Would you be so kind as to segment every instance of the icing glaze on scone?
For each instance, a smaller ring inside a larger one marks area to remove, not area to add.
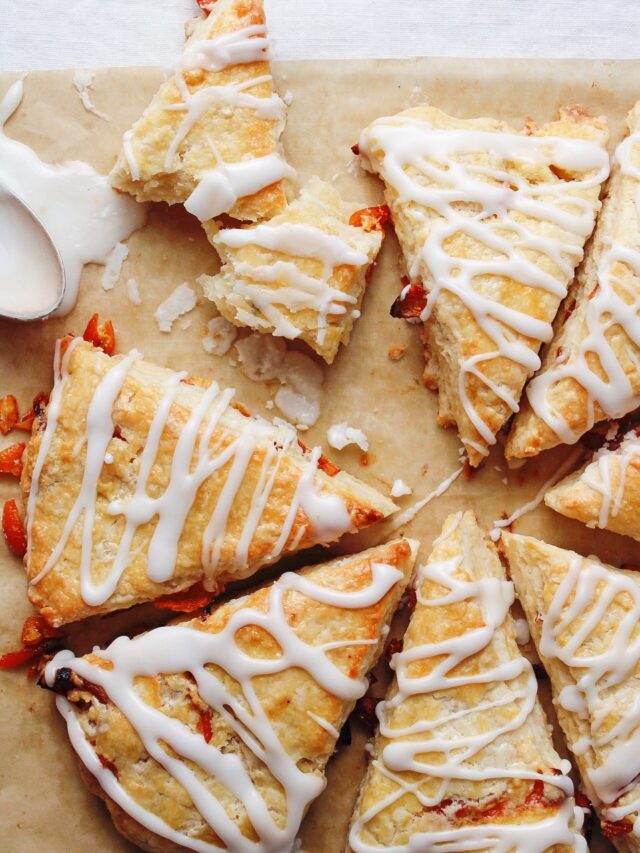
[[[66,339],[56,347],[56,378],[44,431],[36,431],[27,458],[27,563],[32,601],[53,621],[63,622],[94,612],[93,608],[115,609],[189,586],[200,579],[211,592],[218,588],[222,577],[244,577],[281,556],[314,542],[327,542],[359,527],[363,520],[349,496],[352,479],[334,467],[329,477],[319,448],[301,451],[294,428],[249,416],[233,404],[234,390],[220,388],[215,382],[190,386],[186,375],[149,365],[134,351],[126,356],[109,358],[78,339]],[[55,508],[59,500],[65,502],[64,514]]]
[[[640,707],[638,681],[640,670],[640,584],[637,572],[620,570],[528,537],[505,533],[505,550],[538,652],[551,678],[556,708],[570,748],[576,757],[586,790],[601,820],[614,826],[605,827],[605,832],[621,850],[640,850]]]
[[[303,189],[300,197],[283,213],[266,223],[244,228],[225,228],[212,235],[211,239],[223,262],[222,270],[213,277],[203,276],[200,280],[205,292],[227,319],[236,324],[289,339],[301,339],[331,364],[341,343],[347,342],[369,278],[369,274],[382,244],[384,219],[388,214],[387,208],[366,208],[342,200],[336,189],[314,177]]]
[[[189,850],[289,853],[307,806],[325,788],[323,769],[351,707],[368,689],[366,674],[381,651],[385,630],[411,574],[417,543],[400,539],[360,554],[280,577],[273,585],[188,622],[159,628],[135,638],[120,637],[109,646],[81,659],[62,651],[48,664],[45,675],[48,685],[65,694],[56,700],[75,750],[112,804],[154,834]],[[125,721],[125,743],[109,739]],[[174,813],[171,796],[189,805]],[[153,784],[163,796],[153,800]],[[92,684],[93,699],[82,689]],[[156,850],[175,849],[158,844]]]
[[[615,157],[620,169],[615,183],[626,183],[625,197],[616,213],[616,220],[605,251],[600,255],[588,298],[585,302],[581,339],[565,349],[566,355],[545,366],[544,370],[529,383],[526,393],[533,412],[558,437],[556,443],[574,444],[597,420],[618,418],[637,408],[640,403],[640,381],[638,377],[637,355],[640,350],[640,243],[638,239],[638,224],[640,217],[640,133],[636,132],[628,137],[618,146]],[[568,380],[582,389],[581,417],[577,418],[562,405],[555,407],[552,392],[557,384],[560,388]],[[608,221],[605,202],[602,227]],[[612,197],[615,204],[617,191],[614,184]]]
[[[122,155],[111,174],[114,185],[142,199],[182,202],[188,210],[204,222],[229,211],[237,218],[254,220],[268,217],[282,209],[286,201],[279,183],[294,173],[280,154],[278,139],[284,125],[286,109],[283,101],[274,91],[270,70],[266,27],[262,0],[222,0],[207,18],[199,23],[167,80],[141,118],[123,137]]]
[[[373,853],[390,848],[398,853],[428,850],[539,853],[548,849],[588,850],[579,832],[582,820],[572,797],[574,787],[566,774],[571,767],[554,752],[537,698],[537,682],[530,662],[519,652],[509,610],[515,595],[495,554],[484,541],[471,513],[450,516],[427,564],[418,569],[416,588],[417,604],[401,651],[391,659],[396,678],[386,700],[376,708],[381,727],[373,748],[374,757],[362,789],[349,838],[350,849],[358,853]]]
[[[432,108],[415,108],[393,117],[379,119],[363,132],[358,145],[364,164],[384,180],[389,202],[414,291],[423,287],[422,303],[410,315],[424,322],[426,341],[431,359],[426,378],[440,389],[440,420],[445,426],[455,422],[473,465],[478,463],[495,441],[497,431],[516,410],[526,379],[540,366],[539,347],[552,338],[552,322],[583,253],[583,246],[593,227],[601,184],[608,174],[608,158],[602,144],[607,137],[602,127],[563,119],[548,127],[548,134],[519,135],[497,121],[452,119]],[[399,299],[398,312],[410,293],[408,286]]]

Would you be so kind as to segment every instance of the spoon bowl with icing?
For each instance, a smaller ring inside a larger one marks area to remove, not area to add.
[[[45,319],[59,308],[64,297],[66,281],[63,262],[50,234],[32,209],[0,182],[0,317],[23,322]]]

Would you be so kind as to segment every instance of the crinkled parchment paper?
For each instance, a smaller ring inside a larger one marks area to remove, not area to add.
[[[520,125],[527,114],[542,122],[551,118],[559,106],[577,101],[609,118],[613,145],[622,135],[624,116],[640,94],[640,62],[420,59],[414,60],[281,63],[275,69],[280,92],[294,94],[284,143],[301,182],[316,173],[358,201],[377,202],[382,194],[378,182],[355,168],[350,148],[361,129],[374,118],[425,101],[461,116],[491,115]],[[385,491],[400,477],[413,487],[415,495],[399,499],[403,508],[428,493],[459,465],[457,437],[436,427],[436,398],[421,386],[422,357],[417,330],[389,317],[389,306],[399,291],[398,247],[390,233],[350,344],[326,373],[321,420],[304,437],[307,444],[320,443],[346,469]],[[206,353],[201,343],[212,308],[204,303],[176,323],[171,334],[161,334],[152,314],[176,286],[217,270],[218,260],[196,221],[181,209],[152,205],[147,226],[129,240],[129,256],[116,289],[105,293],[100,285],[103,268],[91,265],[85,269],[78,306],[70,316],[30,327],[0,323],[0,396],[14,392],[25,409],[36,392],[50,387],[54,339],[71,329],[80,334],[93,311],[115,321],[120,351],[138,348],[151,360],[232,385],[250,410],[270,417],[279,412],[265,406],[277,389],[248,380],[234,364],[234,349],[221,359]],[[0,673],[0,846],[5,853],[70,853],[133,850],[113,828],[102,804],[85,790],[76,771],[74,755],[50,694],[34,687],[22,672]],[[123,132],[145,107],[162,77],[157,69],[97,70],[93,102],[112,119],[108,123],[85,111],[72,84],[72,72],[32,73],[25,79],[25,101],[7,126],[7,132],[31,145],[44,160],[85,159],[102,172],[110,170]],[[424,557],[448,512],[472,507],[485,526],[529,500],[568,454],[562,447],[509,473],[498,447],[470,480],[460,477],[446,493],[426,507],[405,530],[421,540]],[[355,794],[365,766],[364,731],[353,722],[351,747],[341,747],[329,766],[326,792],[312,807],[301,830],[302,848],[309,853],[341,851]],[[542,507],[518,520],[515,529],[614,563],[640,565],[640,545],[628,539],[582,527]],[[21,563],[0,545],[0,650],[18,646],[20,626],[30,611]],[[122,633],[157,624],[163,618],[148,606],[71,628],[69,642],[78,653]],[[366,431],[371,447],[366,461],[356,447],[339,453],[326,447],[326,428],[341,420]],[[384,525],[343,541],[333,551],[355,550],[386,537]],[[136,279],[143,299],[139,307],[127,300],[125,281]],[[17,494],[15,481],[2,477],[0,501]],[[402,361],[390,361],[387,350],[395,344],[409,347]],[[320,560],[327,553],[318,548],[294,565]],[[0,77],[0,95],[15,77]],[[593,840],[591,850],[610,850],[604,842]],[[19,439],[15,433],[2,440],[2,445]],[[384,692],[384,677],[375,685],[380,695]]]

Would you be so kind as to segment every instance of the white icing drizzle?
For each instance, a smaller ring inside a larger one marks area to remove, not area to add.
[[[632,353],[632,347],[640,348],[640,325],[637,320],[640,309],[640,288],[637,280],[640,276],[640,250],[615,241],[599,260],[597,271],[597,290],[587,301],[584,321],[586,325],[587,334],[577,349],[573,349],[566,361],[554,364],[534,378],[527,387],[527,396],[535,414],[545,422],[565,444],[574,444],[595,423],[595,404],[599,406],[608,419],[618,418],[640,406],[640,395],[635,392],[630,379],[607,338],[607,332],[618,326],[629,339],[628,358],[635,364],[638,356]],[[567,378],[575,380],[587,393],[587,426],[573,431],[562,413],[555,410],[548,400],[548,394],[555,384]],[[617,148],[615,158],[619,164],[621,177],[640,181],[640,170],[633,162],[633,148],[640,143],[640,132],[626,138]],[[617,263],[624,265],[635,278],[635,283],[626,283],[612,271]],[[604,378],[600,378],[589,366],[587,357],[594,358],[604,371]],[[635,216],[639,215],[640,183],[635,202]],[[632,211],[625,210],[616,214],[620,217],[628,217]]]
[[[493,522],[493,527],[488,536],[495,542],[500,538],[503,528],[507,528],[520,518],[538,507],[542,502],[547,491],[565,475],[576,463],[583,453],[583,448],[578,448],[565,459],[563,463],[559,466],[549,478],[544,481],[532,499],[516,509],[506,518],[498,519]]]
[[[72,309],[76,301],[84,264],[92,262],[102,264],[106,263],[113,248],[145,223],[145,208],[129,197],[112,189],[107,178],[94,170],[87,162],[75,161],[54,164],[44,163],[30,147],[5,134],[4,125],[20,106],[23,96],[23,80],[19,79],[10,87],[0,102],[0,184],[4,185],[30,208],[45,226],[64,266],[66,287],[64,297],[55,314],[64,315]],[[34,261],[29,257],[34,248],[31,241],[20,241],[12,247],[12,254],[21,253],[23,274],[28,278],[34,272]],[[56,302],[50,298],[43,304],[29,304],[34,285],[28,281],[20,286],[24,292],[25,307],[29,313],[44,310]],[[53,271],[54,281],[58,283],[59,271],[56,264]],[[14,308],[11,313],[20,314],[20,310]],[[42,253],[42,244],[37,249]]]
[[[441,496],[463,472],[465,466],[461,466],[450,475],[437,485],[435,489],[424,498],[418,501],[406,510],[395,517],[389,527],[389,531],[395,531],[411,522],[422,509],[435,498]]]
[[[78,70],[74,73],[73,80],[73,85],[79,96],[84,109],[107,122],[112,121],[109,115],[95,107],[92,101],[92,92],[94,85],[94,80],[95,76],[94,72],[83,70]]]
[[[378,604],[402,578],[402,571],[383,563],[371,563],[372,577],[367,587],[350,592],[316,584],[309,578],[287,572],[269,588],[267,611],[246,606],[234,612],[219,633],[213,633],[181,625],[158,628],[135,638],[119,637],[105,650],[93,653],[111,666],[107,670],[63,650],[47,665],[45,679],[52,687],[58,668],[69,667],[85,679],[103,688],[111,701],[128,720],[150,756],[183,786],[203,819],[221,839],[225,849],[237,853],[289,853],[307,805],[324,789],[324,778],[314,773],[304,773],[281,743],[256,693],[254,679],[298,668],[305,670],[322,689],[345,702],[353,702],[366,692],[368,680],[348,677],[327,655],[332,649],[377,644],[379,639],[347,639],[315,645],[307,644],[290,625],[284,607],[285,596],[298,592],[313,601],[348,610],[367,608]],[[276,824],[238,752],[224,752],[185,725],[141,700],[134,683],[138,676],[154,677],[185,672],[192,674],[200,696],[269,771],[285,792],[287,808],[285,826]],[[70,739],[81,760],[107,793],[126,813],[150,830],[191,850],[207,853],[221,848],[177,831],[136,802],[119,783],[114,773],[103,767],[66,698],[58,696],[56,705],[66,720]],[[243,806],[260,840],[252,841],[241,833],[236,823],[186,761],[194,764],[208,777],[216,777]],[[245,626],[257,626],[271,635],[282,651],[277,657],[249,655],[238,644],[237,635]],[[220,667],[240,690],[230,689],[209,666]],[[339,733],[324,719],[308,714],[333,737]]]
[[[530,663],[521,655],[481,672],[460,673],[460,664],[488,649],[507,618],[514,598],[513,583],[492,577],[468,580],[458,577],[465,554],[460,554],[447,560],[432,562],[419,568],[416,584],[418,607],[436,608],[433,618],[438,619],[437,608],[458,602],[474,602],[481,611],[484,624],[448,639],[409,647],[393,656],[391,664],[396,673],[397,693],[377,706],[381,736],[390,741],[371,765],[394,784],[393,791],[355,819],[350,835],[350,844],[355,853],[378,853],[380,846],[362,839],[361,833],[376,816],[410,793],[424,809],[436,807],[447,797],[450,783],[457,780],[488,781],[499,779],[537,780],[560,789],[567,797],[554,816],[539,822],[519,825],[481,824],[447,830],[415,833],[405,844],[385,846],[385,850],[406,853],[428,850],[461,851],[491,850],[501,853],[541,853],[556,844],[569,844],[574,850],[587,851],[586,844],[571,824],[582,825],[571,798],[574,789],[561,761],[561,775],[538,773],[509,760],[508,766],[489,766],[477,759],[481,751],[499,739],[519,730],[526,722],[536,704],[537,682]],[[443,705],[441,716],[422,719],[409,726],[394,726],[391,714],[415,696],[444,694],[452,688],[462,688],[476,684],[494,685],[491,699],[465,707],[463,700],[457,701],[455,712]],[[422,660],[435,660],[433,667],[421,678],[409,674],[412,663]],[[425,598],[420,589],[426,580],[443,587],[447,591],[435,598]],[[437,540],[435,545],[453,535],[461,517],[460,512]],[[472,733],[464,736],[454,721],[466,719]],[[440,780],[433,794],[425,792],[425,780]],[[514,709],[508,720],[491,711],[507,707]],[[418,778],[399,775],[405,773],[418,774]]]
[[[254,194],[265,187],[275,183],[283,178],[293,176],[294,172],[278,154],[273,153],[233,163],[226,163],[220,160],[218,166],[203,172],[199,182],[184,204],[186,209],[203,222],[230,210],[240,198]]]
[[[256,307],[264,316],[268,322],[261,321],[252,314],[250,326],[262,325],[266,328],[273,327],[273,335],[294,339],[302,333],[277,306],[282,306],[292,313],[311,310],[317,313],[317,341],[321,346],[326,337],[327,317],[346,314],[349,305],[357,304],[357,297],[330,285],[330,281],[337,267],[348,265],[360,268],[370,263],[366,254],[353,248],[339,237],[306,224],[282,222],[278,224],[262,224],[251,228],[222,230],[216,237],[216,242],[232,249],[253,246],[292,257],[292,261],[277,259],[269,263],[250,263],[230,258],[234,274],[233,290]],[[306,274],[293,262],[295,258],[311,259],[318,262],[320,269],[317,275]]]
[[[285,455],[297,438],[293,428],[277,428],[258,418],[242,418],[240,434],[223,432],[211,445],[235,393],[232,389],[223,390],[214,382],[208,387],[182,427],[173,453],[169,482],[160,496],[150,497],[147,486],[181,381],[186,377],[186,373],[169,373],[141,455],[133,493],[124,499],[110,502],[108,513],[126,521],[112,564],[99,583],[92,581],[93,527],[97,487],[114,430],[113,407],[139,354],[133,351],[127,358],[115,360],[96,387],[87,411],[85,432],[78,443],[77,452],[85,450],[84,472],[80,491],[70,511],[60,537],[40,572],[31,580],[37,585],[57,564],[75,527],[82,520],[80,569],[81,597],[89,606],[99,606],[110,598],[130,563],[134,537],[139,527],[156,519],[147,554],[147,577],[158,583],[169,581],[175,572],[180,539],[188,515],[205,480],[228,465],[228,472],[203,536],[201,555],[205,587],[213,589],[231,512],[255,452],[264,447],[264,459],[229,569],[245,570],[249,564],[249,550]],[[316,447],[306,459],[277,541],[268,559],[275,560],[287,546],[295,550],[306,528],[303,524],[295,541],[289,541],[299,507],[305,513],[315,541],[328,542],[354,529],[346,504],[339,495],[320,492],[317,465],[321,451]],[[27,531],[30,544],[41,470],[55,432],[63,391],[67,382],[68,355],[81,339],[73,339],[60,365],[59,346],[56,352],[56,381],[52,395],[46,427],[34,469],[27,514]]]
[[[633,430],[625,436],[619,448],[613,450],[603,447],[595,455],[592,461],[580,476],[581,481],[601,496],[601,502],[597,525],[601,528],[606,528],[610,519],[618,515],[624,494],[626,483],[626,475],[629,464],[640,455],[640,438]],[[617,489],[613,490],[611,479],[612,464],[616,464],[618,479]]]
[[[627,707],[629,693],[624,689],[628,679],[636,679],[640,660],[640,587],[634,578],[573,554],[566,574],[559,585],[543,621],[540,645],[541,655],[559,660],[570,668],[574,684],[566,686],[555,701],[588,722],[588,734],[578,742],[579,752],[594,751],[594,768],[587,771],[588,778],[603,807],[601,811],[606,820],[617,821],[640,810],[640,797],[620,806],[616,802],[637,785],[640,765],[640,703]],[[609,612],[614,603],[623,609],[613,618]],[[640,837],[640,817],[635,817],[634,834]]]
[[[428,299],[420,319],[429,319],[441,293],[446,292],[458,297],[496,349],[464,358],[460,364],[458,392],[468,418],[488,446],[495,443],[495,434],[475,409],[467,393],[467,379],[472,376],[484,384],[515,413],[519,402],[507,388],[488,379],[479,368],[483,363],[504,356],[531,373],[541,367],[536,348],[553,337],[551,324],[510,307],[474,288],[474,281],[482,276],[504,277],[556,297],[559,304],[583,254],[582,244],[592,231],[598,201],[585,201],[578,193],[602,183],[609,171],[607,152],[596,144],[581,140],[465,130],[439,130],[422,120],[396,117],[379,119],[363,132],[359,141],[360,153],[373,164],[376,151],[382,150],[382,162],[374,168],[398,194],[398,204],[414,202],[426,210],[413,209],[414,233],[422,226],[429,234],[414,256],[406,258],[411,279],[424,281]],[[523,162],[544,167],[552,165],[569,172],[594,172],[591,177],[554,183],[530,183],[507,165],[511,162]],[[446,243],[456,233],[482,245],[488,254],[484,258],[468,259],[448,254]],[[492,155],[495,165],[477,165],[464,160],[484,152]],[[522,217],[533,218],[550,233],[544,234],[520,221]],[[540,256],[556,270],[548,273],[535,260]],[[472,447],[486,456],[486,448],[475,442]],[[420,179],[420,175],[438,185],[426,186]],[[523,337],[538,343],[532,350]]]
[[[174,66],[174,79],[180,98],[178,102],[165,106],[164,110],[185,113],[166,152],[164,167],[168,173],[180,168],[179,147],[205,112],[213,108],[231,111],[237,109],[253,111],[259,118],[268,121],[283,122],[286,110],[285,105],[279,96],[273,92],[267,97],[259,97],[247,91],[262,84],[273,82],[270,74],[258,75],[247,80],[217,85],[207,85],[191,91],[185,75],[195,69],[211,72],[219,72],[235,65],[262,62],[269,60],[265,25],[253,25],[206,40],[189,40],[181,57]],[[186,209],[204,221],[229,211],[241,197],[249,196],[295,173],[279,154],[273,153],[258,157],[250,157],[234,163],[225,162],[212,139],[208,140],[217,164],[214,168],[203,171],[195,188],[185,202]],[[133,137],[131,129],[123,137],[124,155],[134,180],[140,180],[140,168],[133,145]]]

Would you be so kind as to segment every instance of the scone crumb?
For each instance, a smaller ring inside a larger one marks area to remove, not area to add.
[[[393,361],[397,361],[401,360],[404,356],[407,349],[406,345],[395,344],[390,346],[388,352],[388,356],[389,360]]]

